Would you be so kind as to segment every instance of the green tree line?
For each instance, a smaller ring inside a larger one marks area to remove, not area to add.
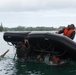
[[[60,26],[59,28],[49,27],[26,27],[20,26],[11,28],[5,27],[4,28],[1,24],[0,26],[0,31],[54,31],[62,29],[64,26]]]
[[[51,27],[27,27],[17,26],[19,27],[10,28],[6,28],[5,26],[4,31],[50,31],[57,30],[57,28]]]

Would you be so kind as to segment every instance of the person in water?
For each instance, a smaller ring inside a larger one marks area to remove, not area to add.
[[[69,25],[61,30],[60,30],[56,33],[61,34],[62,33],[66,36],[73,40],[75,36],[75,29],[74,31],[75,27],[74,24],[70,24],[72,25]]]
[[[60,59],[61,58],[54,56],[56,55],[53,55],[50,61],[50,64],[53,65],[61,65],[65,63],[65,62]]]
[[[0,54],[0,58],[2,58],[10,51],[8,50],[1,55]]]
[[[25,48],[29,48],[30,47],[28,39],[24,39],[24,46]]]
[[[25,48],[22,42],[18,42],[16,48],[16,53],[18,58],[25,58]]]
[[[40,55],[37,55],[36,60],[39,62],[44,60],[44,56],[42,54],[38,54]]]
[[[25,56],[28,58],[30,51],[30,45],[28,39],[24,39],[24,44],[25,52]]]
[[[30,50],[29,47],[30,49],[28,41],[26,38],[23,42],[18,42],[16,46],[16,50],[17,58],[21,59],[25,59],[25,61],[28,57],[29,51]],[[16,56],[16,55],[15,54],[15,56]]]

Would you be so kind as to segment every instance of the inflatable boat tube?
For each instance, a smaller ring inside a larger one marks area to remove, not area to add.
[[[26,38],[28,37],[26,36],[30,33],[28,32],[5,32],[3,36],[3,39],[8,42],[10,42],[14,44],[14,43],[22,41]]]
[[[32,48],[33,46],[33,50],[38,51],[49,53],[58,55],[59,56],[64,58],[68,58],[69,57],[73,59],[76,59],[76,43],[74,41],[67,37],[63,35],[51,33],[49,32],[33,32],[29,33],[27,37],[31,46]]]

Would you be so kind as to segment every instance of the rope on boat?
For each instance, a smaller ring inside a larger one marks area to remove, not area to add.
[[[54,47],[52,42],[51,42],[49,47],[48,47],[45,49],[43,49],[41,48],[39,42],[36,46],[37,48],[37,46],[41,49],[39,50],[34,47],[33,46],[34,50],[35,51],[44,52],[49,53],[49,52],[58,56],[60,56],[64,55],[67,51],[65,48],[65,51],[61,54],[57,54],[60,53],[55,51],[55,47]],[[52,51],[45,51],[50,48],[51,48]]]
[[[65,54],[67,51],[66,49],[63,53],[58,55],[58,54],[55,55],[60,56],[61,56]]]

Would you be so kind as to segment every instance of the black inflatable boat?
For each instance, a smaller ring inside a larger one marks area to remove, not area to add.
[[[10,42],[14,45],[15,43],[15,46],[18,42],[22,41],[27,38],[29,42],[30,46],[30,48],[34,53],[35,54],[40,53],[38,52],[45,54],[54,54],[61,57],[67,59],[65,58],[70,58],[76,60],[76,43],[67,37],[62,35],[49,32],[40,31],[42,32],[38,31],[35,32],[35,31],[32,32],[5,32],[3,36],[3,37],[6,42]]]

